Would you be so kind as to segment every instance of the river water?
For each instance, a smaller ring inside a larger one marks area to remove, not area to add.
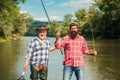
[[[120,62],[120,40],[97,40],[95,41],[96,49],[98,52],[98,57],[97,55],[96,60],[95,62],[93,56],[84,56],[85,62],[85,80],[120,80]],[[32,37],[23,37],[23,40],[16,41],[12,41],[0,42],[0,80],[16,80],[22,74],[23,70],[24,58],[25,56],[28,43]],[[62,72],[63,68],[62,64],[63,54],[62,56],[59,50],[54,50],[56,51],[50,52],[49,57],[50,58],[49,61],[48,78],[48,80],[62,80]],[[29,65],[25,74],[25,76],[26,80],[30,80],[29,78],[30,72]],[[50,38],[51,44],[53,45],[55,38]],[[87,41],[89,47],[91,48],[92,44],[91,45],[92,41]],[[74,75],[73,74],[72,80],[76,80]]]

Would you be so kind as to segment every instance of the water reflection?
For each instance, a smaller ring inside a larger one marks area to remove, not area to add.
[[[98,41],[96,42],[97,44],[98,53],[97,62],[93,63],[91,62],[93,61],[88,62],[91,63],[87,65],[91,65],[93,68],[93,70],[95,66],[95,71],[94,69],[95,74],[98,74],[96,78],[96,75],[94,75],[94,80],[118,80],[120,79],[119,74],[120,76],[120,68],[119,70],[120,64],[119,65],[120,58],[119,60],[120,56],[120,49],[119,51],[120,47],[120,41],[109,40],[106,40],[102,41]],[[93,80],[92,78],[91,80]]]
[[[120,63],[119,65],[120,57],[120,41],[118,40],[98,40],[100,41],[96,41],[96,48],[98,52],[98,55],[96,59],[96,62],[94,62],[94,60],[92,56],[84,56],[85,62],[85,80],[120,80]],[[22,70],[24,62],[24,57],[26,53],[27,44],[31,38],[32,37],[23,37],[25,38],[21,41],[13,41],[1,42],[0,45],[0,80],[14,80],[18,78],[22,73]],[[57,51],[50,52],[49,57],[50,55],[49,67],[48,76],[48,80],[62,80],[62,68],[63,70],[62,61],[63,57],[60,52],[59,50],[55,50]],[[26,79],[29,80],[30,71],[29,68],[29,66],[25,75]],[[92,46],[91,41],[87,41],[87,42],[90,48]],[[52,46],[55,39],[54,38],[50,38],[52,44]],[[74,74],[73,76],[73,80],[75,80]]]
[[[12,78],[11,76],[13,75],[11,75],[14,70],[14,67],[16,63],[16,53],[17,55],[16,47],[20,45],[15,44],[17,45],[12,44],[14,43],[10,41],[8,42],[0,43],[0,51],[1,55],[0,62],[1,63],[0,70],[1,68],[0,73],[0,78],[6,80],[3,78],[7,78],[5,79],[8,80]]]

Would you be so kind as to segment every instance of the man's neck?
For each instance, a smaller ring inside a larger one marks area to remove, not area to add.
[[[43,38],[43,39],[38,36],[38,39],[42,41],[46,40]]]

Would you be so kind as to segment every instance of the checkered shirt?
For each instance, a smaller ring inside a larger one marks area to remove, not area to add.
[[[88,54],[89,51],[85,40],[82,36],[78,35],[76,37],[74,40],[69,37],[71,36],[68,35],[64,37],[63,37],[61,41],[60,40],[60,45],[57,41],[57,43],[55,43],[56,48],[61,49],[59,48],[64,48],[64,56],[63,65],[67,65],[76,67],[79,66],[83,66],[84,65],[83,54]]]
[[[41,42],[40,42],[38,37],[33,38],[31,41],[30,41],[28,46],[26,58],[28,58],[30,60],[30,64],[34,66],[48,66],[48,63],[49,59],[48,54],[50,46],[50,43],[48,38],[45,39],[46,43],[46,47],[44,48]]]

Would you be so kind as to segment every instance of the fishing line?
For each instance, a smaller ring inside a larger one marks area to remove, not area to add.
[[[41,2],[46,15],[50,25],[52,26],[50,19],[48,15],[47,11],[43,2],[43,0],[40,0]],[[61,49],[60,50],[60,51],[63,56],[63,53]]]

